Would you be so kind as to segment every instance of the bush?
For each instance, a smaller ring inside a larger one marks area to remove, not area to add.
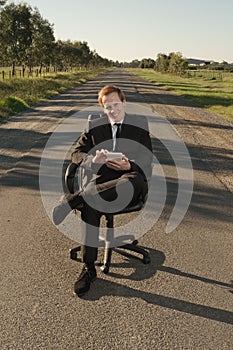
[[[29,105],[24,101],[20,98],[13,96],[9,96],[0,101],[0,109],[7,111],[11,113],[18,113],[23,111],[29,108]]]

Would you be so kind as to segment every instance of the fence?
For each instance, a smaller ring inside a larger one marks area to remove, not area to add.
[[[59,69],[56,67],[45,67],[41,69],[39,68],[35,68],[30,70],[27,68],[18,68],[20,67],[15,68],[14,75],[11,68],[7,67],[2,67],[0,68],[1,80],[2,80],[18,78],[34,78],[45,77],[46,75],[59,73],[60,72],[74,72],[79,71],[84,68],[80,67],[73,67],[65,69]]]
[[[186,72],[185,76],[189,78],[202,78],[210,80],[223,80],[223,73],[218,71],[209,70],[205,69],[207,70],[190,70],[186,71]]]

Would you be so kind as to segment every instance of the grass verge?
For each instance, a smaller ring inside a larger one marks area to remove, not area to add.
[[[130,72],[143,78],[152,83],[183,97],[193,102],[199,106],[209,110],[214,113],[233,121],[233,73],[222,73],[222,79],[217,79],[201,77],[194,77],[186,78],[157,72],[151,69],[126,69]]]
[[[65,72],[46,75],[45,77],[31,78],[16,78],[0,81],[0,120],[21,112],[31,106],[48,99],[55,95],[92,79],[105,72],[107,69],[101,68],[103,69],[87,70],[79,70],[78,72],[70,73],[72,72],[66,73]]]

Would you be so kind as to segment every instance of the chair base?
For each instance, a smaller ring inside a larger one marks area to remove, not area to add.
[[[144,248],[137,246],[138,242],[136,239],[135,241],[131,242],[133,243],[123,245],[118,247],[117,248],[126,250],[138,253],[138,254],[142,255],[142,259],[141,259],[144,264],[149,264],[151,260],[150,257],[149,253]],[[112,252],[115,248],[105,248],[104,257],[104,261],[100,269],[103,273],[107,274],[109,271],[111,262],[111,258]],[[77,260],[77,253],[81,250],[81,246],[79,246],[72,249],[70,249],[70,258],[73,260]],[[132,254],[129,255],[133,256],[131,257],[138,258]]]
[[[70,254],[70,258],[73,260],[77,260],[77,253],[81,250],[81,246],[78,246],[69,250]]]

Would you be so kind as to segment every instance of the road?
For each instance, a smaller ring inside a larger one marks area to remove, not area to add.
[[[232,210],[233,206],[232,165],[233,149],[232,124],[158,87],[122,70],[116,70],[44,102],[19,115],[10,118],[0,124],[0,147],[1,189],[0,194],[1,234],[0,259],[1,283],[0,297],[1,319],[0,349],[4,350],[65,349],[93,350],[106,349],[140,350],[205,349],[232,349],[233,339],[232,325],[233,321],[233,277],[232,272],[233,260],[232,237],[233,229]],[[81,263],[69,259],[69,249],[76,244],[59,231],[52,223],[45,210],[41,199],[39,183],[39,170],[41,155],[48,139],[59,124],[69,116],[96,103],[98,89],[109,83],[117,84],[124,89],[128,101],[142,105],[161,116],[173,126],[187,146],[192,160],[194,183],[192,199],[186,215],[178,227],[168,235],[165,231],[177,194],[177,174],[174,162],[160,142],[155,143],[154,153],[162,167],[166,178],[168,191],[165,207],[159,219],[139,241],[140,245],[147,247],[151,255],[151,264],[145,265],[136,259],[114,252],[110,273],[104,276],[98,268],[98,277],[88,294],[82,299],[73,294],[73,284],[81,269]]]

